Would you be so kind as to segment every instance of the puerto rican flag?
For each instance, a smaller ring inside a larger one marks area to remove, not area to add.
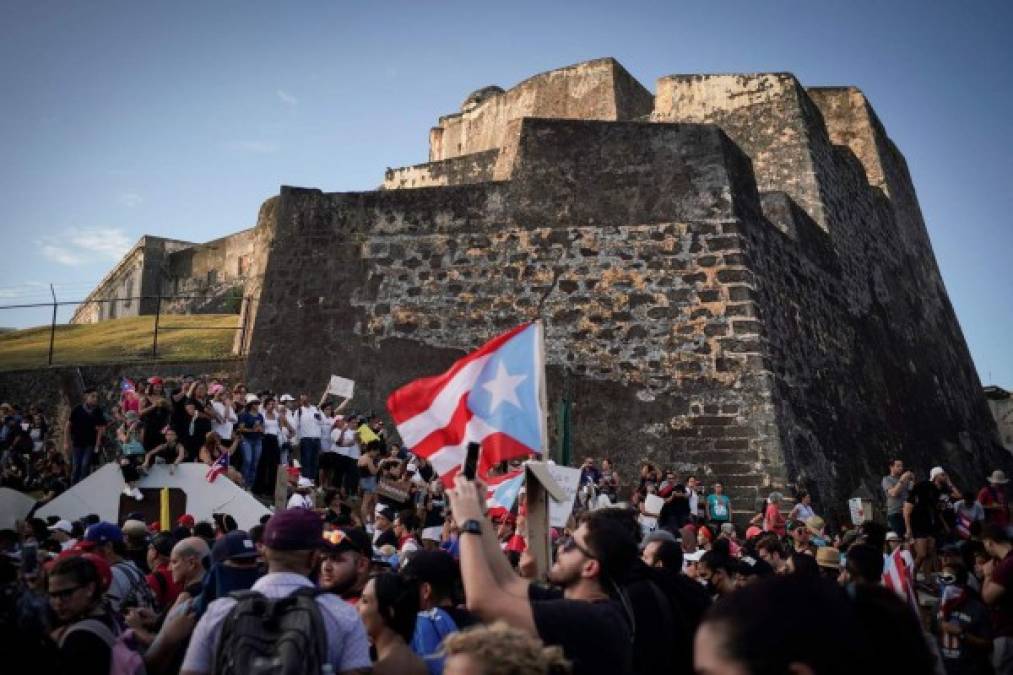
[[[393,392],[388,399],[387,407],[404,442],[416,454],[426,458],[446,484],[452,480],[465,457],[468,442],[482,443],[478,475],[485,476],[492,465],[508,459],[540,453],[547,440],[544,400],[544,358],[541,323],[533,322],[524,324],[496,337],[455,363],[443,374],[414,381]]]
[[[206,479],[209,483],[213,483],[221,475],[227,472],[229,465],[229,453],[223,450],[221,454],[214,464],[210,466],[206,474]]]
[[[516,471],[487,479],[486,503],[491,517],[501,517],[511,512],[521,489],[524,485],[524,468]]]
[[[918,603],[912,576],[913,563],[910,559],[910,554],[898,547],[891,555],[884,554],[884,568],[882,576],[882,582],[885,587],[893,591],[918,614]]]

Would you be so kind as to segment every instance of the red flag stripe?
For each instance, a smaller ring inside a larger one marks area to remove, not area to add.
[[[467,423],[471,420],[473,414],[467,406],[467,397],[465,393],[460,399],[449,422],[445,427],[435,430],[418,443],[410,446],[412,452],[427,459],[446,446],[455,446],[464,443]]]
[[[495,337],[475,351],[457,361],[443,374],[413,381],[396,390],[388,397],[387,407],[395,423],[399,425],[415,416],[426,412],[440,391],[466,366],[473,361],[497,350],[507,341],[528,327],[531,323],[525,323],[507,332]]]

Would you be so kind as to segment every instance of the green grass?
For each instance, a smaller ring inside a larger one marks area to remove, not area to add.
[[[53,365],[76,365],[120,362],[152,359],[154,316],[143,316],[109,320],[93,324],[73,325],[56,325]],[[201,314],[197,315],[163,315],[160,319],[158,339],[158,358],[168,360],[196,360],[213,359],[231,356],[235,330],[221,330],[238,326],[239,316],[234,314],[226,315]],[[49,325],[4,333],[0,334],[0,371],[47,366],[50,333]],[[171,330],[175,326],[187,327],[189,330]]]

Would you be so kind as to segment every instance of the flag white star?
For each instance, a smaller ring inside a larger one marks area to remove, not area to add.
[[[498,406],[505,401],[518,408],[522,407],[515,391],[522,382],[527,379],[527,375],[509,375],[504,363],[500,362],[494,379],[485,383],[481,386],[489,392],[492,398],[490,405],[490,413],[495,412]]]

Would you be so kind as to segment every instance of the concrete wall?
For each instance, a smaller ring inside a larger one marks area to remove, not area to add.
[[[1001,441],[1007,450],[1013,453],[1013,396],[1007,391],[995,386],[990,386],[985,388],[986,399],[990,410],[996,422]]]
[[[202,244],[173,240],[147,235],[141,239],[101,281],[74,313],[70,323],[88,323],[127,316],[150,315],[158,311],[169,313],[239,313],[243,295],[243,288],[252,266],[255,241],[253,228]],[[160,302],[156,298],[160,296],[190,296]],[[130,299],[130,296],[144,296],[144,299]],[[111,299],[115,301],[97,302]]]
[[[253,228],[225,237],[178,251],[169,256],[167,262],[167,273],[162,280],[161,287],[163,295],[199,296],[199,299],[184,299],[169,301],[162,308],[169,313],[238,313],[245,283],[251,269],[256,239]]]

